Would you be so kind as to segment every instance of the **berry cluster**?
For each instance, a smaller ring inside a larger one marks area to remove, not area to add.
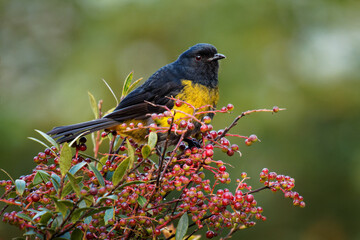
[[[140,145],[133,140],[113,133],[97,133],[94,157],[82,153],[87,149],[86,138],[82,137],[71,144],[75,149],[75,154],[67,143],[59,147],[47,134],[41,133],[53,146],[47,148],[34,157],[34,161],[37,165],[31,173],[16,180],[1,180],[0,185],[5,188],[0,200],[6,204],[0,212],[3,216],[3,221],[16,226],[25,231],[26,235],[39,239],[53,239],[59,237],[66,239],[161,239],[174,237],[176,233],[166,234],[166,230],[170,229],[173,223],[179,221],[176,234],[181,240],[187,232],[189,237],[201,229],[205,229],[207,238],[224,235],[226,239],[238,230],[254,226],[256,220],[266,221],[262,208],[255,199],[254,193],[268,188],[275,192],[280,190],[288,197],[293,198],[293,205],[305,206],[302,196],[292,190],[294,186],[294,179],[283,175],[279,175],[264,168],[260,174],[260,180],[265,186],[255,190],[247,183],[248,176],[244,171],[235,182],[235,191],[230,191],[232,179],[226,169],[231,165],[221,160],[214,159],[214,151],[219,150],[229,156],[233,156],[235,152],[240,153],[238,145],[230,143],[227,137],[243,137],[247,146],[259,140],[254,134],[247,137],[229,133],[230,129],[237,124],[239,119],[253,112],[276,112],[282,109],[275,108],[271,110],[263,109],[244,112],[227,128],[217,131],[213,130],[209,114],[226,113],[233,110],[234,106],[230,104],[220,110],[213,110],[206,107],[194,110],[193,114],[174,122],[174,112],[168,111],[150,116],[156,122],[148,126],[138,123],[122,124],[123,128],[129,131],[143,129],[149,129],[148,143]],[[158,133],[178,134],[180,137],[174,148],[156,146]],[[185,144],[184,134],[189,130],[193,130],[197,124],[201,129],[191,140],[197,144]],[[97,158],[99,146],[109,139],[109,152]],[[160,127],[155,123],[166,118],[170,127]],[[18,211],[4,212],[10,204],[16,206]],[[186,103],[176,99],[176,107]]]

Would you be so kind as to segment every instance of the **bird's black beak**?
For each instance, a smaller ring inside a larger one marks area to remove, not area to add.
[[[213,57],[208,59],[209,62],[219,60],[225,58],[226,58],[226,56],[220,53],[216,53]]]

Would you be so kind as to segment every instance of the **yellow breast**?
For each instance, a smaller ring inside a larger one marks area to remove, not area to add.
[[[209,88],[203,85],[195,83],[189,80],[182,80],[183,90],[174,98],[182,100],[190,104],[196,108],[199,108],[206,105],[210,105],[214,107],[216,106],[219,97],[218,92],[218,88]],[[179,124],[180,120],[188,117],[187,114],[193,115],[195,111],[191,107],[185,104],[180,105],[178,108],[175,104],[172,110],[173,115],[176,111],[174,118],[174,123]],[[159,124],[164,127],[169,126],[167,117],[160,119]],[[195,116],[200,119],[204,116],[202,115]],[[200,111],[210,110],[209,108],[205,108]]]

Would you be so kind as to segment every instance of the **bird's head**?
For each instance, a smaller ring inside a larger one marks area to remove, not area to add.
[[[179,56],[177,62],[181,64],[184,68],[187,73],[188,77],[187,78],[196,81],[194,82],[199,82],[203,83],[205,82],[209,83],[209,81],[213,82],[217,84],[217,80],[218,70],[219,65],[218,60],[225,58],[223,54],[218,53],[216,48],[212,44],[201,43],[193,46]]]

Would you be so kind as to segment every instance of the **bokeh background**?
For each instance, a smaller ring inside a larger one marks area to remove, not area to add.
[[[316,0],[291,1],[287,0],[225,0],[184,0],[180,1],[140,0],[120,0],[30,1],[13,0],[0,2],[0,167],[5,169],[15,178],[30,171],[34,166],[32,159],[44,147],[27,139],[28,136],[40,137],[33,129],[39,129],[45,132],[57,125],[64,125],[88,120],[93,117],[88,101],[87,91],[91,91],[97,99],[104,99],[106,109],[115,106],[115,101],[101,79],[105,79],[119,96],[124,78],[130,71],[135,70],[135,78],[148,77],[160,67],[176,59],[179,53],[198,42],[213,43],[228,58],[221,61],[220,80],[221,96],[219,106],[232,102],[236,108],[232,115],[218,115],[213,122],[216,129],[222,128],[230,123],[235,116],[245,110],[275,106],[286,107],[287,111],[275,115],[264,113],[254,114],[242,119],[233,132],[245,135],[256,134],[263,141],[247,148],[241,140],[233,139],[233,143],[239,144],[244,157],[227,158],[220,154],[216,156],[236,166],[230,173],[235,175],[245,171],[254,178],[249,182],[255,187],[260,185],[257,177],[263,166],[279,173],[288,174],[296,179],[296,188],[305,198],[307,205],[305,209],[296,208],[279,193],[261,192],[256,197],[268,220],[257,224],[254,228],[239,232],[233,239],[298,239],[305,240],[360,239],[359,223],[360,177],[360,8],[360,1]],[[9,239],[20,234],[16,228],[0,223],[0,239]]]

